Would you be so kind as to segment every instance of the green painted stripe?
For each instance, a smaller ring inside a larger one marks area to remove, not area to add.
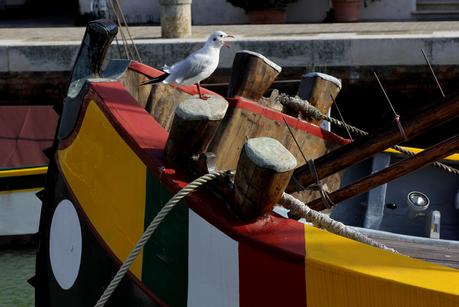
[[[186,306],[187,300],[188,276],[188,207],[181,203],[172,210],[155,232],[144,248],[142,272],[142,280],[158,297],[171,306]],[[172,196],[164,187],[160,185],[158,178],[155,177],[150,170],[147,170],[146,206],[144,227],[145,229],[164,205]]]

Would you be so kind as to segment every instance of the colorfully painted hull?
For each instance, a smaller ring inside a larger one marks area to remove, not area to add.
[[[129,273],[108,303],[108,306],[345,306],[459,306],[459,271],[377,249],[274,214],[256,223],[242,223],[232,214],[224,200],[203,189],[188,197],[185,202],[175,208],[159,227],[131,268]],[[83,99],[77,122],[72,132],[56,144],[56,153],[48,174],[49,182],[40,225],[40,248],[37,261],[36,292],[37,306],[93,306],[151,220],[170,197],[186,185],[190,178],[164,161],[163,153],[168,134],[133,98],[119,81],[91,82]],[[247,105],[255,111],[260,109],[269,116],[274,112],[248,102],[240,103],[236,99],[231,106],[235,108]],[[311,133],[323,133],[315,126],[310,126]],[[143,73],[151,78],[151,69],[144,68]],[[284,116],[293,125],[300,121]],[[272,119],[281,123],[283,115]]]

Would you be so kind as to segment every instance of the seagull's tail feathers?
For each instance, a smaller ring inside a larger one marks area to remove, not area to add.
[[[140,82],[140,86],[157,83],[164,81],[169,75],[169,73],[165,73],[159,76],[145,81],[141,83]]]
[[[164,65],[162,70],[167,73],[170,73],[170,71],[172,67],[173,66]]]

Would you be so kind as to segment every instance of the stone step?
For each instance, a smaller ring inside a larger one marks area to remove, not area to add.
[[[454,11],[459,10],[459,1],[457,0],[418,0],[416,3],[416,10],[417,12],[422,11]]]
[[[459,7],[458,9],[452,10],[418,10],[412,13],[416,18],[417,20],[421,20],[425,21],[430,20],[459,20]]]

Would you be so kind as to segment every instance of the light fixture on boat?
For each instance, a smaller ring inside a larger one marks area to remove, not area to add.
[[[420,192],[416,191],[413,191],[408,193],[406,202],[408,206],[409,210],[409,218],[413,218],[422,213],[428,208],[430,201],[428,197],[424,194]]]

